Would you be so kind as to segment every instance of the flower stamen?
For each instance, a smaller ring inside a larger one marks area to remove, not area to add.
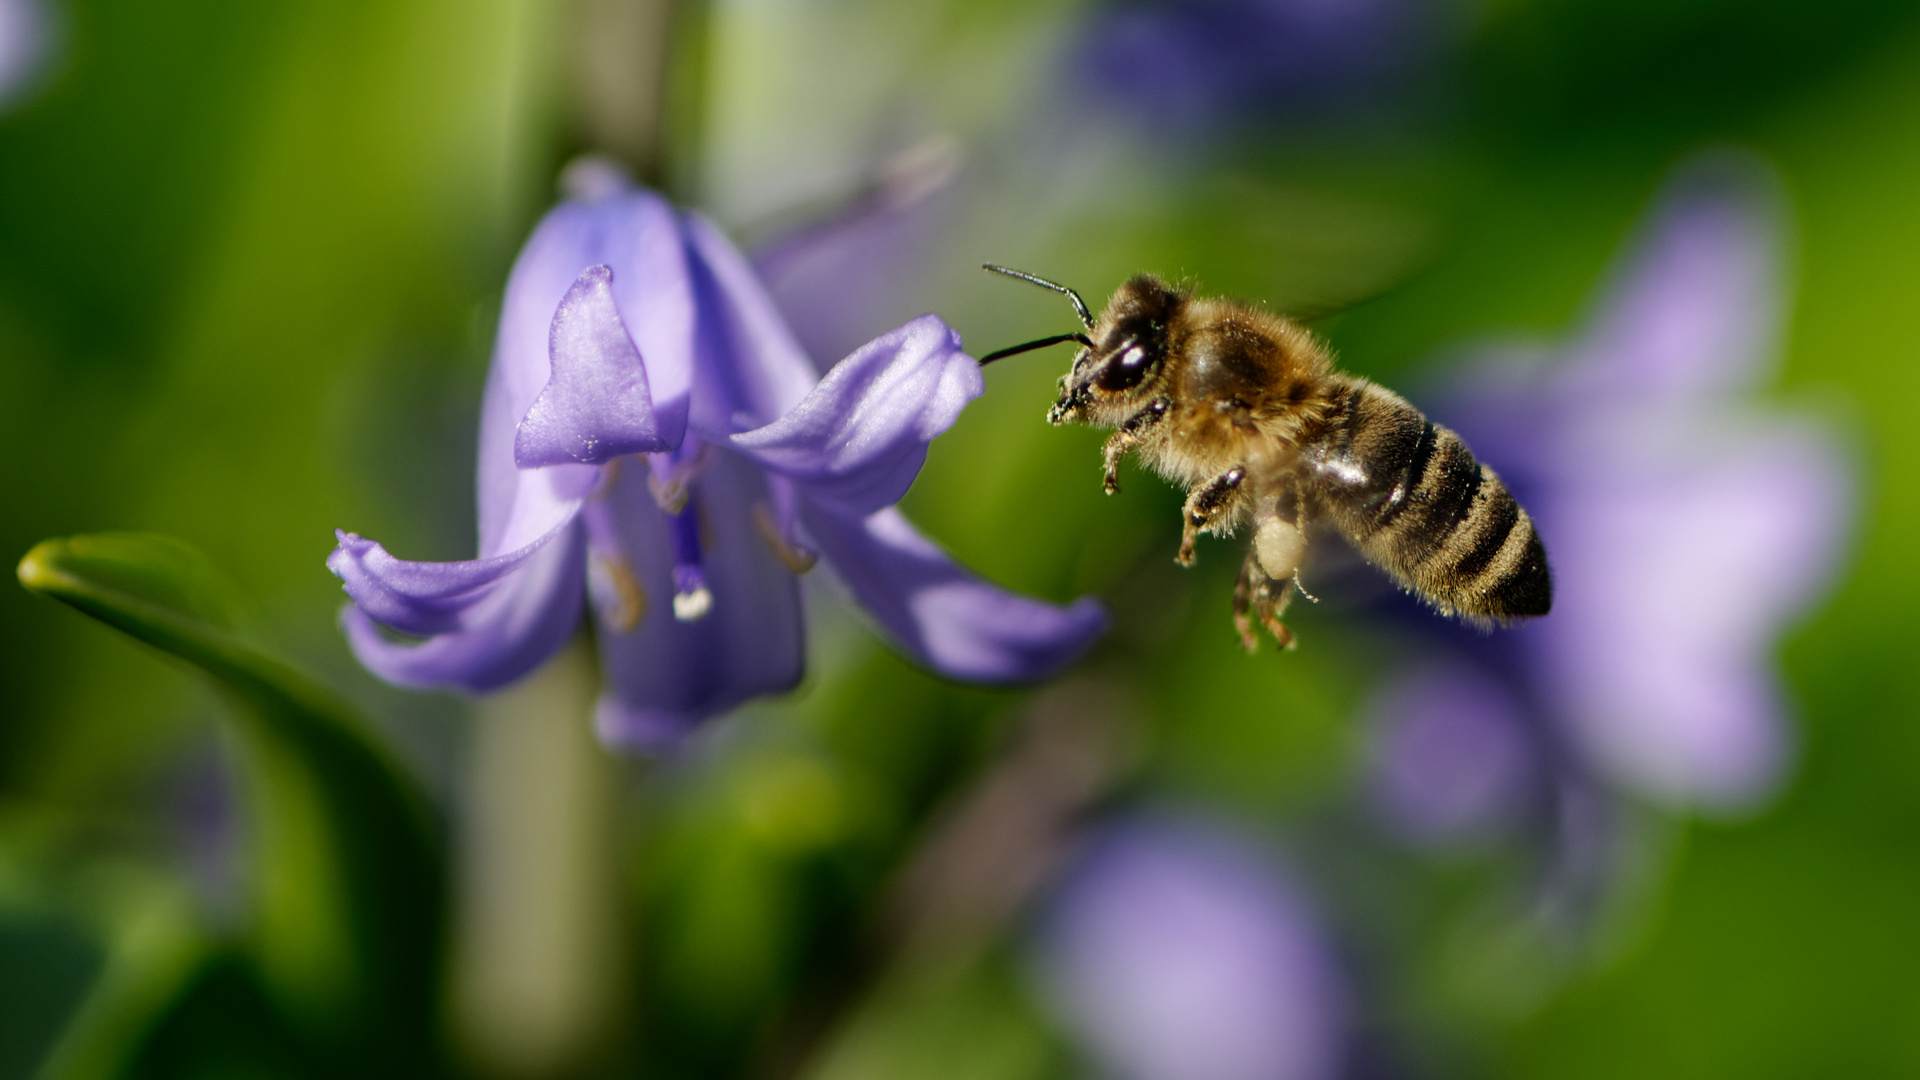
[[[680,515],[687,502],[693,481],[704,468],[709,458],[709,448],[698,441],[696,437],[689,435],[680,449],[669,455],[648,455],[649,470],[648,485],[656,503],[662,511],[670,515]]]
[[[608,497],[617,485],[623,458],[616,457],[608,461],[602,466],[599,478],[587,497],[587,501],[599,501]]]
[[[646,592],[624,556],[595,554],[588,563],[588,585],[602,622],[611,631],[624,634],[632,631],[645,615],[648,605]]]
[[[688,623],[699,621],[711,610],[713,599],[704,574],[698,508],[689,495],[683,502],[682,509],[671,518],[674,559],[673,577],[676,591],[673,600],[675,620]]]
[[[788,570],[796,575],[804,575],[817,563],[818,553],[809,548],[796,543],[787,536],[776,520],[773,512],[765,502],[753,505],[753,520],[759,535],[776,557]]]

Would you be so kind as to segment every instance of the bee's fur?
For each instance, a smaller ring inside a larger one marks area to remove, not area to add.
[[[1248,649],[1254,646],[1256,620],[1288,646],[1293,636],[1280,621],[1306,547],[1306,529],[1323,521],[1344,535],[1363,556],[1441,612],[1484,624],[1546,614],[1551,606],[1551,583],[1545,553],[1531,520],[1492,471],[1477,462],[1454,432],[1432,423],[1392,391],[1335,370],[1327,351],[1307,330],[1283,318],[1229,300],[1198,296],[1141,274],[1122,285],[1084,335],[1064,335],[1084,342],[1048,416],[1053,424],[1078,423],[1115,430],[1104,448],[1105,489],[1117,492],[1117,468],[1127,454],[1188,491],[1179,561],[1191,564],[1198,532],[1227,536],[1250,524],[1254,535],[1235,593],[1235,622]]]

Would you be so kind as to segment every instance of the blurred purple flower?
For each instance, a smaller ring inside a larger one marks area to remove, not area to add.
[[[1341,1073],[1347,1036],[1347,992],[1330,949],[1286,879],[1254,844],[1215,824],[1163,818],[1125,822],[1096,840],[1043,917],[1037,944],[1039,978],[1046,998],[1105,1071],[1124,1080],[1321,1080]]]
[[[798,575],[822,552],[857,598],[905,651],[952,678],[993,682],[1039,678],[1071,660],[1105,627],[1102,610],[1087,598],[1063,608],[1003,592],[974,578],[913,529],[894,506],[923,465],[927,446],[983,388],[977,365],[939,318],[927,314],[873,340],[819,377],[746,263],[711,224],[590,163],[570,173],[577,195],[547,215],[521,252],[509,281],[482,414],[479,462],[480,559],[455,563],[402,562],[373,542],[345,532],[328,563],[355,602],[342,616],[355,655],[378,676],[400,685],[490,691],[533,671],[571,636],[588,595],[597,614],[607,687],[596,713],[601,736],[614,745],[648,747],[670,742],[703,718],[797,683],[804,663]],[[380,626],[425,640],[397,641]]]
[[[882,162],[867,184],[834,213],[808,221],[755,246],[750,253],[753,266],[805,350],[816,359],[841,356],[912,306],[928,254],[934,250],[955,193],[962,155],[955,139],[936,136]]]
[[[1515,825],[1529,801],[1536,778],[1536,755],[1520,705],[1502,683],[1470,663],[1428,663],[1401,675],[1373,701],[1376,733],[1373,775],[1377,803],[1400,833],[1417,842],[1450,843],[1500,836]]]
[[[1401,839],[1425,849],[1477,849],[1490,845],[1528,839],[1539,858],[1531,879],[1530,909],[1544,928],[1577,937],[1589,928],[1623,871],[1618,802],[1550,720],[1543,719],[1521,687],[1499,667],[1450,649],[1442,649],[1402,674],[1376,695],[1369,709],[1375,733],[1370,792],[1384,821]]]
[[[1850,469],[1834,440],[1818,425],[1744,400],[1769,371],[1783,320],[1780,195],[1771,174],[1750,158],[1716,151],[1681,167],[1582,332],[1558,351],[1500,349],[1474,365],[1457,389],[1455,408],[1438,410],[1519,493],[1541,529],[1556,568],[1554,615],[1490,641],[1451,640],[1441,675],[1428,666],[1378,698],[1385,737],[1376,780],[1390,815],[1427,805],[1425,829],[1444,831],[1448,789],[1521,790],[1498,775],[1513,768],[1502,752],[1472,759],[1450,754],[1447,768],[1409,768],[1420,751],[1392,740],[1430,740],[1439,728],[1530,728],[1535,767],[1592,778],[1662,803],[1726,810],[1752,805],[1775,790],[1790,756],[1790,737],[1771,655],[1779,633],[1826,588],[1840,556],[1851,508]],[[1437,680],[1453,689],[1444,693],[1412,687]]]
[[[11,101],[32,89],[41,75],[45,74],[57,27],[43,0],[0,0],[0,103]]]
[[[1253,118],[1368,97],[1413,63],[1440,7],[1417,0],[1111,0],[1096,7],[1078,50],[1077,64],[1085,83],[1099,95],[1122,102],[1131,111],[1177,129],[1236,116]]]

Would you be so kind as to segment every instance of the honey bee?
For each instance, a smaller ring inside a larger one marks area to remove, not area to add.
[[[1384,387],[1336,370],[1323,344],[1295,322],[1231,300],[1199,296],[1144,273],[1124,282],[1096,320],[1076,291],[1024,272],[988,264],[985,269],[1065,294],[1085,328],[989,353],[981,363],[1068,341],[1081,345],[1047,417],[1052,424],[1080,423],[1113,430],[1103,449],[1105,491],[1117,493],[1119,463],[1131,452],[1158,474],[1187,489],[1178,562],[1192,565],[1198,533],[1227,537],[1249,524],[1253,535],[1234,593],[1234,624],[1249,652],[1257,644],[1256,621],[1288,649],[1294,637],[1280,619],[1298,583],[1310,526],[1325,522],[1404,588],[1442,613],[1485,626],[1549,613],[1552,589],[1545,550],[1531,520],[1492,470],[1477,462],[1460,438]]]

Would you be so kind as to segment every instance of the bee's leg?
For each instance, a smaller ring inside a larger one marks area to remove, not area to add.
[[[1121,460],[1134,446],[1136,439],[1123,429],[1110,436],[1103,447],[1103,489],[1108,496],[1119,492],[1118,471]]]
[[[1257,650],[1258,636],[1254,626],[1255,620],[1274,636],[1280,648],[1291,649],[1295,643],[1294,635],[1280,620],[1291,597],[1291,580],[1274,579],[1267,574],[1256,555],[1249,551],[1235,588],[1233,621],[1245,650],[1251,654]]]
[[[1297,588],[1297,573],[1306,549],[1306,535],[1298,520],[1297,501],[1286,497],[1260,511],[1256,516],[1253,539],[1241,577],[1247,598],[1242,602],[1236,590],[1236,626],[1250,651],[1253,636],[1249,611],[1274,636],[1282,648],[1291,648],[1295,637],[1279,619]]]
[[[1244,649],[1250,654],[1257,650],[1258,638],[1254,630],[1252,612],[1257,580],[1265,575],[1250,552],[1240,571],[1233,594],[1233,622]]]
[[[1183,537],[1177,560],[1182,565],[1192,565],[1195,560],[1194,544],[1199,532],[1210,529],[1232,505],[1247,472],[1242,466],[1235,466],[1192,491],[1187,499],[1183,512]]]
[[[1107,441],[1103,449],[1104,468],[1103,487],[1108,495],[1116,494],[1119,489],[1117,473],[1120,462],[1126,453],[1136,445],[1143,433],[1165,417],[1171,405],[1169,398],[1160,397],[1122,423],[1113,435]]]
[[[1291,580],[1276,580],[1268,577],[1256,592],[1255,607],[1263,625],[1274,637],[1279,648],[1284,650],[1293,648],[1296,644],[1294,634],[1282,623],[1281,618],[1291,598],[1292,586]]]

